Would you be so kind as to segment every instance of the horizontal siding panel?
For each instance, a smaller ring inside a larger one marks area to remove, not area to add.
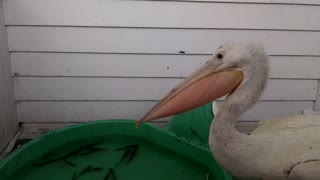
[[[319,0],[177,0],[175,1],[198,2],[211,2],[216,3],[214,2],[237,3],[257,3],[274,4],[300,4],[311,5],[315,5],[320,4]],[[167,1],[165,0],[160,0],[163,1]]]
[[[11,53],[12,69],[12,74],[18,74],[22,76],[93,76],[116,77],[185,77],[205,62],[211,56],[207,55],[151,55],[119,54],[87,54],[65,53],[16,53]],[[271,71],[270,76],[272,78],[279,78],[312,79],[320,79],[320,73],[319,69],[320,65],[320,57],[270,56]]]
[[[16,100],[159,100],[167,92],[180,82],[183,79],[165,78],[79,78],[43,77],[19,77],[15,78],[16,96]],[[316,96],[316,92],[317,80],[277,80],[273,79],[270,80],[266,90],[262,97],[263,100],[315,100]]]
[[[126,1],[74,0],[45,0],[32,0],[28,1],[22,0],[10,0],[5,3],[7,25],[48,25],[71,26],[111,26],[134,27],[162,27],[185,28],[233,28],[256,29],[288,29],[311,30],[320,30],[320,24],[316,23],[320,17],[320,6],[279,5],[251,4],[235,3],[188,3],[161,1]],[[267,1],[257,1],[260,2],[269,2]]]
[[[271,74],[271,78],[286,78],[307,79],[320,79],[320,73],[319,69],[320,65],[320,57],[297,57],[289,56],[287,57],[284,56],[280,57],[270,57]]]
[[[99,76],[132,77],[185,77],[207,60],[211,56],[205,55],[137,55],[115,54],[84,54],[62,53],[16,53],[11,53],[12,68],[12,72],[20,75],[43,76]]]
[[[18,104],[20,112],[20,121],[23,122],[80,122],[104,119],[138,119],[157,102],[151,102],[139,101],[135,102],[131,101],[123,101],[119,102],[115,101],[86,101],[84,102],[19,102]],[[313,101],[276,101],[270,102],[266,101],[262,101],[257,103],[254,107],[247,112],[239,119],[247,121],[254,121],[268,118],[291,115],[300,114],[302,109],[310,109],[313,105]]]
[[[278,117],[282,117],[301,114],[302,110],[305,109],[312,109],[313,107],[314,102],[312,101],[304,101],[296,102],[294,101],[290,102],[286,101],[282,102],[268,101],[263,101],[258,103],[241,116],[240,119],[245,120],[250,120],[248,121],[255,120],[260,120]]]
[[[107,119],[137,119],[141,117],[144,113],[156,103],[154,102],[134,102],[130,101],[126,102],[122,101],[122,102],[109,101],[105,102],[104,101],[96,102],[89,101],[87,102],[19,102],[19,106],[20,120],[22,122],[80,122],[96,120]]]
[[[45,51],[68,52],[106,52],[129,53],[177,53],[182,50],[189,54],[210,54],[219,46],[223,43],[229,41],[241,41],[254,40],[264,43],[269,54],[288,55],[320,55],[320,32],[284,31],[262,31],[240,30],[192,30],[170,29],[152,29],[102,28],[48,27],[15,27],[8,27],[9,47],[9,51]]]

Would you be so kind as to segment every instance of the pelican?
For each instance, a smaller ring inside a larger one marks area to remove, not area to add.
[[[300,179],[307,180],[320,179],[320,116],[302,115],[261,121],[258,127],[249,135],[238,132],[235,127],[235,123],[239,116],[256,103],[263,91],[267,82],[269,71],[269,66],[268,57],[265,52],[263,45],[257,42],[230,42],[224,44],[218,48],[211,58],[201,67],[173,89],[162,99],[141,119],[137,122],[137,126],[141,123],[168,116],[183,112],[197,107],[221,97],[227,95],[213,122],[211,123],[209,135],[209,143],[210,149],[216,161],[236,178],[241,179],[264,180],[296,180]]]

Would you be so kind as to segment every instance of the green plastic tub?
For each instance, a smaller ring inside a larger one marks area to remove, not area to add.
[[[0,180],[100,180],[146,180],[150,179],[155,180],[204,180],[208,179],[213,180],[232,180],[231,176],[226,173],[214,160],[208,146],[208,139],[209,125],[213,116],[211,112],[211,103],[202,107],[186,113],[174,117],[165,127],[161,128],[156,127],[150,124],[143,124],[137,128],[134,125],[134,121],[130,120],[104,120],[78,124],[50,132],[43,136],[29,142],[16,150],[0,162]]]

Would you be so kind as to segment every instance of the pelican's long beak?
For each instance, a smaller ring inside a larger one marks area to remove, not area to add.
[[[173,89],[154,106],[144,117],[136,122],[137,127],[141,123],[153,120],[160,118],[169,116],[187,111],[205,104],[209,102],[219,98],[233,91],[241,82],[243,78],[243,74],[241,71],[233,70],[217,70],[219,66],[213,67],[206,65],[195,72],[181,83]]]

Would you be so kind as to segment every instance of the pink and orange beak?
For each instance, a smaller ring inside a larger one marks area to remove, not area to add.
[[[173,115],[187,111],[205,104],[209,102],[219,98],[233,91],[241,82],[243,78],[243,74],[241,71],[233,70],[217,71],[216,69],[220,66],[212,67],[206,65],[194,73],[173,89],[165,96],[144,116],[136,122],[136,127],[141,123]]]

